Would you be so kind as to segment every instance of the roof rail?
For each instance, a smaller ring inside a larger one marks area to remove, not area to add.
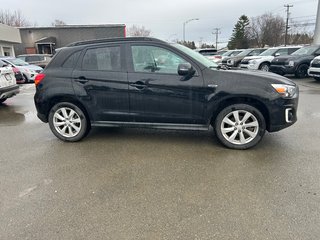
[[[75,42],[67,45],[66,47],[79,46],[93,44],[100,43],[117,42],[138,41],[148,41],[161,42],[166,43],[166,42],[155,38],[145,37],[123,37],[121,38],[107,38],[90,40]]]

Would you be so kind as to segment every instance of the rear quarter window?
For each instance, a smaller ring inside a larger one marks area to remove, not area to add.
[[[74,68],[76,64],[78,59],[79,59],[81,52],[82,51],[78,51],[73,53],[63,62],[62,67],[63,68]]]

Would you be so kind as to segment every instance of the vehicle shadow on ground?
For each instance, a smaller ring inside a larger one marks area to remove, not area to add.
[[[12,106],[7,105],[6,103],[2,103],[1,105],[0,103],[0,126],[15,126],[21,124],[25,121],[25,117],[24,114],[23,114],[16,112],[14,107]]]

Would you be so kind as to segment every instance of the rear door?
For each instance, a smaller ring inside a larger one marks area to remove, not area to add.
[[[147,43],[142,44],[128,44],[127,51],[131,54],[128,58],[128,75],[130,99],[130,111],[133,115],[136,122],[164,123],[181,124],[204,124],[203,112],[204,112],[203,80],[200,69],[194,64],[190,62],[187,58],[167,46],[155,45]],[[188,78],[178,75],[178,64],[187,62],[191,63],[196,70],[195,74]]]
[[[81,58],[76,68],[73,73],[73,83],[75,91],[81,101],[92,114],[93,121],[97,122],[112,121],[126,121],[130,120],[129,113],[129,104],[128,87],[124,47],[122,44],[109,44],[86,48],[83,52]]]

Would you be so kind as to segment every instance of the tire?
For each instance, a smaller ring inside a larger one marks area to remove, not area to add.
[[[0,99],[0,104],[1,104],[7,100],[7,98],[2,98],[4,99]]]
[[[79,107],[72,103],[66,102],[62,102],[53,106],[49,114],[49,125],[51,130],[56,137],[64,141],[70,142],[74,142],[79,141],[87,135],[90,130],[90,125],[86,116],[83,111]]]
[[[301,64],[301,66],[300,64],[295,72],[295,77],[298,78],[304,78],[308,77],[308,70],[309,66],[306,64]]]
[[[265,120],[263,116],[259,110],[254,107],[250,105],[244,104],[235,104],[227,107],[222,110],[218,115],[213,126],[217,137],[220,142],[221,143],[228,148],[242,150],[250,148],[258,144],[261,140],[265,134],[266,126]]]
[[[319,82],[320,82],[320,77],[314,77],[315,80]]]
[[[270,64],[268,63],[263,63],[259,66],[259,70],[269,72],[270,68]]]

